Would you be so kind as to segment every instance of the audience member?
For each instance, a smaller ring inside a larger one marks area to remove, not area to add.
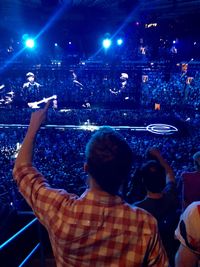
[[[173,262],[175,253],[177,248],[174,238],[174,232],[178,222],[177,210],[178,204],[178,197],[176,189],[175,177],[172,169],[170,166],[157,149],[153,148],[148,150],[149,158],[153,158],[155,160],[149,160],[142,166],[141,170],[141,174],[145,186],[147,191],[147,194],[145,199],[139,202],[134,203],[133,205],[144,209],[151,213],[158,221],[158,225],[163,243],[165,247],[172,266],[174,265]]]
[[[177,228],[175,232],[175,234],[177,238],[180,242],[180,246],[176,254],[176,260],[175,258],[176,266],[177,267],[195,267],[199,266],[200,260],[200,230],[199,232],[200,226],[200,201],[196,202],[194,202],[188,206],[182,215],[180,219],[180,221]]]
[[[32,165],[32,157],[35,139],[41,124],[45,118],[49,102],[44,109],[36,112],[32,114],[30,124],[22,146],[17,157],[13,174],[16,181],[22,194],[32,208],[35,214],[48,230],[53,250],[56,260],[58,266],[90,266],[94,265],[105,266],[168,266],[168,261],[164,249],[160,240],[156,222],[152,216],[141,209],[135,207],[132,208],[122,200],[118,193],[121,186],[127,178],[132,165],[132,152],[125,140],[110,127],[103,127],[93,135],[86,147],[86,161],[84,168],[88,174],[88,178],[87,182],[89,187],[81,197],[68,193],[63,190],[52,189],[45,178]]]
[[[141,170],[138,166],[133,174],[129,183],[127,187],[127,190],[125,196],[126,201],[131,204],[135,202],[137,202],[143,200],[146,195],[146,190],[144,182],[142,178],[142,175]]]
[[[184,209],[190,204],[195,201],[200,201],[200,150],[193,155],[193,158],[195,171],[191,172],[186,171],[182,173],[182,177],[183,195],[183,209]]]

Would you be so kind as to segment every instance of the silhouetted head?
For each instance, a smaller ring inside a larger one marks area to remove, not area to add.
[[[143,164],[142,169],[141,167],[141,172],[144,183],[147,190],[153,193],[161,193],[163,190],[166,184],[166,173],[164,168],[158,161],[154,160],[149,160],[147,163]]]
[[[26,74],[27,80],[28,81],[31,83],[34,83],[35,76],[32,72],[29,72]]]
[[[102,190],[114,195],[118,193],[120,187],[127,178],[129,173],[131,169],[132,161],[132,153],[131,149],[125,139],[111,127],[104,126],[99,129],[91,138],[88,143],[86,147],[86,156],[87,170],[89,174],[96,182],[100,186]]]

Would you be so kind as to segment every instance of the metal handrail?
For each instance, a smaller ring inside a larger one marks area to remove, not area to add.
[[[37,218],[34,218],[34,219],[22,228],[16,233],[8,239],[3,243],[0,245],[0,251],[4,249],[7,245],[17,238],[19,237],[19,235],[25,231],[33,224],[37,221]]]
[[[43,245],[42,238],[41,229],[40,227],[38,228],[39,232],[39,236],[40,242],[37,243],[37,244],[24,259],[18,266],[19,267],[23,267],[31,258],[36,251],[40,248],[40,262],[41,266],[45,266],[45,257],[43,249]],[[12,242],[14,241],[29,228],[37,221],[38,221],[37,218],[34,218],[33,220],[28,223],[22,228],[12,236],[3,243],[0,246],[0,252]],[[19,214],[33,215],[33,212],[20,212]]]
[[[40,246],[42,244],[38,243],[33,249],[21,263],[18,267],[22,267],[29,261],[32,256],[37,250]]]

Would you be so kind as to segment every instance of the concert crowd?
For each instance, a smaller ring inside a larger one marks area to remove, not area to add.
[[[10,75],[4,77],[2,84],[6,86],[1,89],[0,120],[0,161],[1,165],[0,176],[0,200],[2,204],[1,215],[3,219],[0,225],[0,229],[13,228],[11,217],[18,217],[17,212],[30,210],[17,189],[12,177],[13,166],[30,120],[30,114],[36,110],[28,104],[33,103],[43,108],[45,98],[57,96],[51,102],[52,104],[48,112],[47,123],[48,127],[41,129],[37,138],[34,162],[38,169],[48,180],[52,187],[65,189],[69,192],[81,195],[87,187],[86,180],[87,175],[84,171],[83,165],[85,160],[85,145],[90,138],[95,126],[108,125],[116,127],[129,143],[135,154],[132,170],[128,181],[122,193],[124,198],[131,204],[144,198],[145,192],[142,184],[138,186],[138,191],[132,190],[138,171],[146,160],[146,151],[152,147],[156,147],[167,160],[174,171],[176,180],[178,195],[177,215],[181,213],[182,207],[182,172],[194,169],[192,157],[195,152],[200,151],[199,139],[200,135],[200,117],[199,113],[200,103],[200,76],[198,70],[191,74],[180,71],[172,72],[168,76],[165,71],[149,70],[142,73],[123,70],[119,71],[85,70],[81,72],[68,70],[68,72],[40,70],[36,73],[28,72],[23,79],[18,72],[10,72]],[[148,125],[159,123],[176,126],[179,132],[169,135],[160,135],[148,131]],[[170,259],[173,263],[174,253],[177,248],[175,243]],[[8,237],[9,229],[5,234],[2,238]],[[55,106],[54,100],[58,101]]]

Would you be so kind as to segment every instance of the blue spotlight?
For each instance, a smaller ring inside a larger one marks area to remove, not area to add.
[[[108,39],[104,39],[103,42],[103,46],[106,50],[107,49],[111,46],[111,42],[112,43],[110,39],[106,38]]]
[[[119,38],[117,41],[117,45],[120,46],[123,44],[123,39]]]
[[[35,43],[34,39],[27,39],[25,42],[25,44],[27,48],[32,48],[30,49],[34,48],[35,44]]]

